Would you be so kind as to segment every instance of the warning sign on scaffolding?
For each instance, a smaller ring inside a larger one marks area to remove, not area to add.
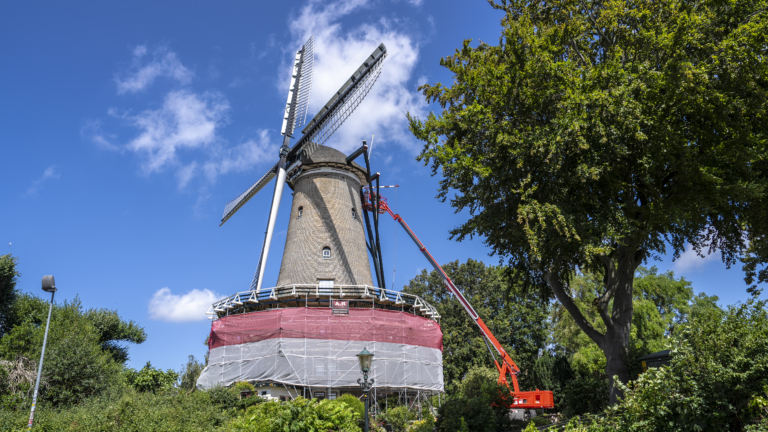
[[[332,300],[332,311],[333,315],[349,315],[349,302],[345,300]]]

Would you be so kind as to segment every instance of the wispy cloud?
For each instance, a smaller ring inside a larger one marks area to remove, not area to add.
[[[197,178],[203,179],[202,190],[215,181],[220,175],[249,169],[267,159],[269,143],[267,130],[258,130],[254,137],[245,138],[240,144],[232,145],[221,135],[221,131],[229,122],[230,104],[223,94],[216,91],[194,92],[189,85],[166,93],[159,108],[146,109],[137,113],[130,111],[120,111],[113,108],[108,111],[109,115],[125,122],[137,131],[136,135],[125,144],[118,144],[116,138],[102,132],[101,121],[91,120],[83,127],[81,134],[102,148],[127,152],[140,156],[142,172],[146,175],[171,170],[176,177],[179,189],[185,189]],[[188,84],[193,75],[178,59],[175,53],[164,47],[156,50],[149,61],[143,60],[151,55],[143,44],[134,50],[133,55],[136,72],[129,77],[118,81],[119,92],[134,91],[145,88],[158,76],[168,76],[176,79],[182,84]]]
[[[118,94],[132,93],[144,90],[158,77],[167,77],[175,80],[184,85],[188,84],[195,74],[183,65],[175,53],[162,46],[157,48],[150,54],[146,45],[138,45],[133,51],[131,71],[123,76],[115,76]]]
[[[151,319],[160,321],[177,322],[184,322],[205,320],[207,317],[205,313],[214,301],[218,300],[221,296],[207,289],[200,290],[195,289],[183,295],[173,294],[169,288],[165,287],[157,291],[150,300],[148,309]]]
[[[383,18],[377,22],[366,22],[351,28],[344,28],[339,21],[344,17],[367,7],[365,0],[340,0],[333,2],[323,2],[311,0],[302,8],[298,18],[290,24],[294,45],[300,46],[311,34],[315,35],[315,62],[310,112],[317,112],[382,41],[386,45],[388,54],[380,77],[367,97],[327,144],[347,152],[359,146],[361,140],[375,135],[380,150],[393,142],[415,153],[419,147],[407,129],[406,111],[423,117],[426,113],[426,104],[416,91],[417,84],[413,78],[414,69],[419,57],[419,45],[415,36],[405,29],[400,21]],[[288,84],[281,81],[281,86],[287,89]],[[285,76],[284,71],[287,67],[283,67],[280,72]]]
[[[187,90],[179,90],[168,93],[161,108],[154,110],[146,110],[134,116],[125,116],[130,123],[141,131],[139,135],[127,144],[127,149],[142,155],[144,159],[142,167],[147,174],[159,171],[169,164],[176,164],[179,151],[199,149],[212,144],[218,139],[217,130],[228,122],[227,114],[230,107],[228,101],[219,93],[210,92],[199,95]]]
[[[34,181],[31,186],[27,189],[26,194],[30,196],[34,196],[38,194],[44,183],[53,179],[57,179],[61,176],[56,172],[55,166],[51,166],[46,168],[41,177]]]
[[[681,273],[697,271],[715,263],[721,256],[719,251],[711,254],[707,253],[706,248],[701,252],[705,254],[703,257],[699,256],[695,250],[693,250],[692,246],[689,244],[681,255],[674,263],[674,270]]]

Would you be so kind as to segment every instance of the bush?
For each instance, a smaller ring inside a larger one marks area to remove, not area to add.
[[[300,397],[290,402],[282,403],[270,401],[248,408],[242,416],[231,421],[228,426],[229,430],[259,432],[278,432],[282,431],[301,432],[327,431],[360,432],[354,411],[344,403],[337,400],[308,400]]]
[[[768,315],[765,302],[750,300],[746,304],[730,307],[725,311],[715,308],[709,308],[692,315],[690,321],[680,327],[672,337],[672,359],[669,367],[651,368],[628,386],[621,386],[625,396],[620,402],[606,410],[603,418],[596,419],[591,426],[582,426],[573,420],[566,431],[609,430],[641,432],[690,430],[699,431],[768,431],[768,334]]]
[[[126,369],[124,373],[127,383],[140,392],[149,392],[156,393],[157,391],[170,389],[174,387],[178,378],[178,373],[170,369],[164,372],[153,367],[148,361],[142,370],[137,371],[133,369]]]
[[[35,432],[52,432],[83,431],[96,432],[129,431],[142,432],[163,431],[167,432],[198,431],[209,431],[225,425],[231,418],[210,402],[210,398],[206,392],[195,392],[189,395],[164,392],[156,394],[149,392],[142,392],[123,386],[108,389],[100,395],[87,399],[76,405],[65,408],[53,407],[49,404],[41,404],[36,411],[34,427]],[[0,410],[0,425],[2,430],[25,431],[30,412],[26,409],[17,411]]]
[[[497,384],[498,373],[484,367],[477,367],[470,370],[462,382],[457,386],[458,392],[447,397],[445,402],[438,410],[439,418],[435,425],[438,431],[449,432],[460,431],[464,426],[474,432],[485,432],[506,431],[510,429],[513,424],[508,415],[510,400],[509,389],[505,386]]]
[[[608,403],[608,381],[603,375],[599,374],[588,376],[581,376],[572,380],[565,385],[560,398],[562,412],[566,418],[586,414],[595,414],[603,411],[606,407]]]
[[[134,323],[121,321],[115,312],[102,310],[83,311],[78,298],[72,301],[54,305],[52,312],[42,376],[49,385],[40,392],[40,400],[59,405],[72,404],[101,393],[110,383],[118,380],[122,365],[115,358],[127,358],[127,353],[116,343],[121,340],[143,341],[143,330]],[[0,339],[0,357],[6,360],[13,360],[19,355],[35,360],[40,358],[49,307],[49,302],[31,295],[18,295],[13,306],[14,327]]]
[[[256,390],[254,386],[252,384],[245,381],[239,381],[235,383],[233,387],[238,391],[243,392],[241,391],[246,391],[255,392]]]
[[[383,415],[384,420],[392,427],[394,432],[405,432],[411,422],[416,416],[405,406],[397,406],[386,411]]]
[[[355,418],[360,420],[364,420],[365,411],[365,407],[364,402],[360,400],[352,394],[347,393],[340,396],[336,400],[342,403],[345,403],[348,407],[352,409],[355,414]]]

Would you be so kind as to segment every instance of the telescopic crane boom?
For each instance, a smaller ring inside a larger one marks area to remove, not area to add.
[[[363,206],[366,210],[382,214],[386,212],[397,222],[401,225],[422,253],[442,278],[449,292],[453,294],[478,327],[483,335],[500,355],[501,362],[494,358],[495,365],[499,373],[498,382],[510,388],[507,376],[511,377],[513,401],[512,408],[554,408],[553,393],[547,390],[525,391],[520,391],[517,379],[517,375],[520,370],[512,359],[484,322],[423,244],[399,214],[394,214],[388,206],[386,199],[376,192],[367,189],[364,193],[364,202]]]

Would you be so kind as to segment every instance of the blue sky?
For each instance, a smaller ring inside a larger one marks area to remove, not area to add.
[[[424,116],[430,109],[416,90],[420,83],[451,82],[438,62],[469,38],[496,43],[501,15],[482,1],[386,1],[340,0],[336,1],[229,2],[178,2],[4,3],[0,8],[0,181],[4,191],[0,214],[0,253],[18,256],[22,291],[40,294],[40,277],[55,274],[59,301],[79,296],[84,306],[117,309],[124,318],[136,320],[147,329],[148,342],[131,348],[131,367],[140,367],[149,360],[158,367],[178,369],[190,353],[202,359],[210,323],[203,314],[211,300],[248,288],[258,258],[271,194],[260,193],[223,227],[218,226],[224,204],[245,190],[274,163],[281,138],[279,133],[293,53],[311,33],[315,35],[316,65],[309,116],[316,112],[381,41],[389,47],[384,69],[372,93],[327,144],[349,153],[374,134],[373,169],[381,172],[384,184],[400,184],[398,192],[388,191],[389,203],[402,215],[440,262],[473,258],[497,264],[480,239],[457,243],[448,240],[448,231],[466,218],[435,198],[438,183],[414,157],[422,146],[407,133],[405,111]],[[718,295],[725,305],[748,298],[739,265],[727,271],[716,255],[700,258],[689,252],[674,264],[669,257],[654,265],[692,280],[695,291]],[[387,285],[401,286],[428,264],[394,223],[386,219],[381,228]],[[285,239],[290,189],[286,188],[263,286],[274,286]]]

